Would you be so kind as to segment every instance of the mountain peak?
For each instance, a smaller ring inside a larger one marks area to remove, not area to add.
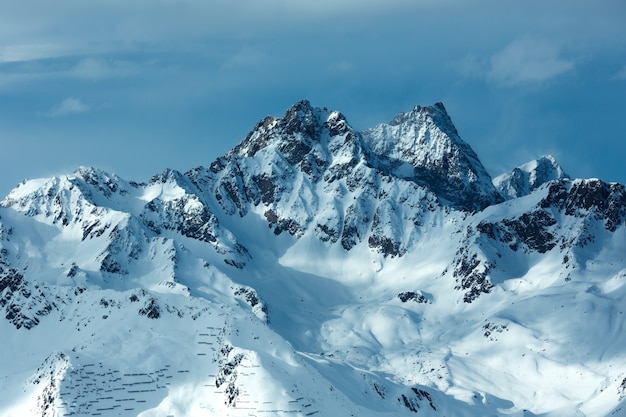
[[[422,123],[427,119],[431,119],[439,126],[446,125],[447,128],[451,128],[455,134],[458,134],[447,112],[443,103],[438,102],[431,106],[427,106],[415,105],[411,111],[407,112],[402,112],[395,116],[389,123],[390,126],[395,126],[408,123]]]
[[[311,142],[319,142],[325,119],[330,115],[327,109],[314,108],[308,100],[300,100],[286,111],[283,117],[279,118],[268,116],[261,120],[246,137],[243,141],[232,150],[230,154],[236,154],[250,157],[254,156],[261,150],[277,142],[289,142],[297,148],[310,148]]]
[[[344,115],[337,111],[331,111],[326,108],[313,107],[308,100],[301,100],[288,109],[282,117],[269,116],[260,121],[241,143],[226,155],[226,159],[230,159],[234,156],[241,157],[255,157],[260,153],[265,154],[264,158],[281,164],[285,161],[290,165],[294,167],[304,163],[303,169],[309,172],[312,164],[317,165],[319,169],[312,169],[317,172],[323,169],[329,162],[328,141],[336,137],[350,135],[354,138],[355,132],[348,124]]]
[[[550,155],[544,155],[540,157],[515,168],[511,172],[500,175],[492,180],[495,186],[501,194],[507,200],[527,195],[547,182],[563,179],[570,179],[569,175],[565,173],[554,157]]]
[[[286,134],[295,134],[299,133],[307,136],[312,139],[316,140],[319,139],[319,134],[321,130],[320,115],[320,110],[312,107],[309,101],[305,100],[301,100],[293,105],[285,114],[282,119],[285,128]]]
[[[432,190],[446,203],[458,208],[471,211],[482,209],[501,200],[487,172],[471,147],[461,139],[443,104],[439,102],[431,106],[415,106],[410,112],[397,114],[389,124],[380,124],[374,128],[363,131],[363,137],[368,145],[389,167],[395,174],[414,181]]]
[[[309,100],[304,99],[299,101],[298,101],[291,106],[286,112],[284,117],[288,119],[288,115],[293,115],[299,118],[307,118],[312,116],[315,112],[316,108],[312,106]]]

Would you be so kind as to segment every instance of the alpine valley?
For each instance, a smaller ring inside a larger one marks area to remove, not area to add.
[[[470,146],[462,141],[443,105],[419,106],[373,128],[356,132],[341,113],[299,101],[280,118],[268,117],[259,122],[239,145],[207,166],[182,173],[168,169],[145,182],[128,181],[99,169],[82,167],[70,175],[22,182],[1,201],[0,215],[0,416],[221,416],[626,416],[626,190],[622,184],[569,177],[552,157],[545,156],[492,179]]]

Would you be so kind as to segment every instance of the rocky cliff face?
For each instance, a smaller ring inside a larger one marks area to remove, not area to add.
[[[603,416],[621,412],[624,399],[624,300],[626,296],[626,191],[621,184],[569,178],[552,157],[542,157],[492,180],[469,145],[462,141],[443,105],[418,106],[386,123],[358,133],[344,115],[300,101],[280,117],[263,118],[239,145],[206,167],[198,167],[183,173],[167,169],[146,182],[133,182],[94,168],[79,168],[74,174],[22,183],[1,202],[0,217],[0,330],[7,341],[0,350],[0,378],[7,382],[0,390],[0,415],[92,414],[97,415],[241,415],[250,411],[302,415],[491,415],[564,413]],[[545,378],[547,373],[571,382],[565,385]],[[12,388],[30,393],[23,401]]]

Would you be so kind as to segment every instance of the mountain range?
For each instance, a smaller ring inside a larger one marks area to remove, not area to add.
[[[462,140],[443,104],[417,106],[390,121],[359,132],[351,127],[344,115],[300,100],[281,117],[266,117],[234,148],[208,165],[182,172],[168,169],[144,182],[129,181],[95,168],[81,167],[71,174],[22,182],[0,203],[0,414],[4,416],[468,416],[626,416],[626,191],[622,184],[569,177],[551,155],[543,156],[492,179],[472,148]]]

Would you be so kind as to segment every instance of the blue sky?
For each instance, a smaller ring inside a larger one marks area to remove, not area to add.
[[[622,0],[547,0],[541,1],[467,0],[318,0],[314,2],[279,0],[204,1],[196,0],[72,0],[19,2],[0,0],[0,195],[5,196],[20,180],[73,172],[80,165],[94,166],[113,172],[129,180],[144,181],[167,167],[185,171],[199,165],[207,165],[241,141],[259,119],[269,114],[279,116],[295,102],[306,97],[313,105],[342,111],[353,126],[360,129],[391,120],[399,111],[443,101],[463,139],[471,145],[493,177],[545,153],[553,154],[570,175],[626,183],[626,3]]]

